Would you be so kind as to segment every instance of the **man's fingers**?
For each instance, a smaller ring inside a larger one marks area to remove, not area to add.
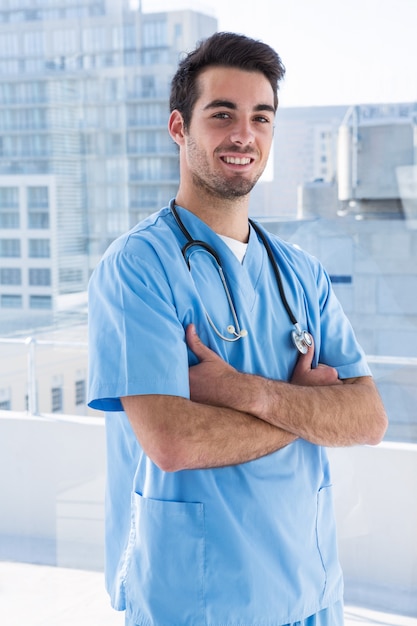
[[[197,357],[201,361],[210,358],[214,353],[202,342],[197,333],[194,324],[189,324],[186,330],[186,338],[187,344],[190,349]]]
[[[294,375],[302,374],[304,372],[311,369],[314,355],[314,340],[311,334],[311,346],[308,347],[306,354],[300,353],[294,371]]]

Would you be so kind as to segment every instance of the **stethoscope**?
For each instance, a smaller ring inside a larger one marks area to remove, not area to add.
[[[233,300],[222,266],[221,260],[215,249],[204,241],[193,239],[180,218],[175,205],[175,199],[172,199],[169,204],[169,208],[177,224],[187,241],[181,249],[182,254],[189,270],[191,271],[190,258],[190,252],[193,248],[198,247],[208,254],[214,259],[226,296],[230,309],[233,320],[233,324],[227,326],[227,331],[231,337],[226,336],[219,331],[210,317],[207,311],[205,311],[208,322],[216,334],[223,340],[229,342],[234,342],[248,335],[247,330],[241,328],[239,322]],[[291,332],[291,337],[294,344],[298,351],[303,354],[307,353],[308,349],[312,344],[312,338],[308,331],[302,330],[289,305],[284,290],[281,275],[269,243],[264,233],[256,223],[249,219],[250,224],[262,242],[265,248],[274,273],[282,303],[294,328]]]

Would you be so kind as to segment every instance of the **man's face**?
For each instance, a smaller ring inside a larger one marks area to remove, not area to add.
[[[261,175],[266,165],[272,141],[275,115],[273,90],[267,78],[260,72],[249,72],[227,67],[209,67],[198,77],[200,93],[193,110],[191,121],[184,138],[184,159],[183,164],[187,169],[193,185],[219,198],[230,199],[241,197],[249,193]]]

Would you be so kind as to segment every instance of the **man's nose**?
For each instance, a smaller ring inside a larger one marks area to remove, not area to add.
[[[245,120],[241,120],[235,124],[230,135],[230,138],[233,143],[241,145],[251,145],[254,141],[254,134],[249,121]]]

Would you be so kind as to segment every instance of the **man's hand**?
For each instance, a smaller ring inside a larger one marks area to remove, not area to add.
[[[312,362],[314,354],[314,340],[311,336],[312,344],[305,355],[300,354],[290,382],[297,385],[312,386],[342,384],[342,381],[338,378],[338,374],[336,369],[326,365],[319,363],[316,368],[312,368]]]
[[[191,400],[216,406],[227,406],[237,408],[237,400],[242,401],[246,394],[245,386],[242,380],[242,375],[202,342],[195,331],[195,327],[191,323],[186,330],[186,337],[188,346],[200,361],[197,365],[190,367],[189,374]],[[336,369],[320,363],[316,368],[312,369],[312,363],[314,352],[314,340],[306,355],[300,354],[290,382],[295,385],[312,386],[319,386],[341,384]]]
[[[230,401],[230,391],[234,385],[237,385],[237,381],[239,374],[237,370],[227,363],[213,351],[204,344],[196,333],[194,325],[190,324],[186,330],[186,338],[188,346],[199,360],[199,364],[189,368],[190,397],[193,401],[216,406],[233,406],[227,402]]]

